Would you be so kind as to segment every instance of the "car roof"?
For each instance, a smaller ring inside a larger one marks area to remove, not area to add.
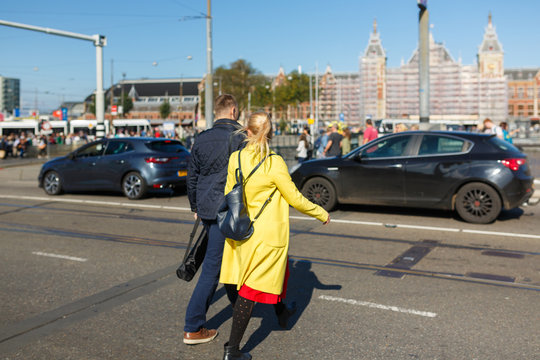
[[[407,131],[396,133],[392,133],[383,136],[393,136],[401,134],[423,134],[434,135],[432,134],[442,135],[459,136],[473,138],[490,138],[495,136],[495,134],[477,133],[470,132],[464,131],[455,131],[435,130],[431,131],[421,130],[415,131]]]

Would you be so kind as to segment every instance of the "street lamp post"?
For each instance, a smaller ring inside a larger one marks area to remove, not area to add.
[[[420,127],[427,127],[429,122],[429,13],[427,9],[427,0],[417,0],[419,9],[419,58],[419,111]]]
[[[205,108],[206,128],[208,129],[213,126],[213,75],[212,52],[212,29],[211,6],[211,0],[207,0],[207,6],[208,10],[206,18],[207,26],[207,71],[205,85]]]

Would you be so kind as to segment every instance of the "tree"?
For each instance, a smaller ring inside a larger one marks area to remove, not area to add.
[[[162,119],[167,119],[171,112],[171,107],[169,102],[167,98],[160,106],[160,115]]]
[[[122,115],[128,114],[133,108],[133,102],[131,98],[130,98],[128,94],[124,94],[123,102],[122,99],[117,100],[116,105],[122,106],[123,104],[123,108]]]

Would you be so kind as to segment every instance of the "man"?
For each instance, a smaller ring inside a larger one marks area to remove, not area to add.
[[[366,124],[366,128],[363,135],[363,144],[365,144],[373,140],[378,138],[378,132],[373,126],[372,120],[370,119],[366,119],[365,124]]]
[[[504,140],[504,135],[503,131],[501,127],[495,125],[491,119],[487,118],[483,121],[484,129],[484,133],[494,134],[499,138]]]
[[[212,128],[199,134],[193,145],[187,178],[187,192],[190,203],[191,209],[195,214],[195,218],[200,217],[208,233],[208,244],[199,279],[188,305],[186,312],[183,341],[187,344],[197,344],[209,342],[217,336],[217,330],[204,328],[207,311],[218,284],[225,239],[218,227],[216,222],[218,208],[224,199],[224,190],[227,174],[229,155],[243,146],[244,134],[236,132],[241,128],[237,121],[239,112],[237,103],[233,95],[225,94],[219,96],[215,102],[215,110],[216,120]],[[234,304],[237,295],[235,286],[225,285],[230,302]]]
[[[342,135],[338,133],[338,124],[333,124],[332,129],[328,139],[328,142],[326,146],[324,151],[324,155],[328,157],[332,157],[336,156],[341,155],[341,141],[343,137]]]

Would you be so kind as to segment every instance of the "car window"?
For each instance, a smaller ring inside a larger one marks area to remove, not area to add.
[[[92,144],[84,148],[77,152],[76,157],[78,158],[93,157],[102,155],[104,148],[104,144],[101,142],[93,144]]]
[[[132,145],[128,142],[122,141],[110,141],[107,146],[105,153],[105,155],[109,155],[120,154],[129,151],[133,150],[133,149]]]
[[[398,136],[392,137],[379,141],[372,145],[362,151],[362,157],[366,158],[399,157],[405,155],[405,151],[409,142],[412,137],[411,135],[406,135],[402,136]]]
[[[465,152],[469,149],[472,144],[468,141],[461,139],[452,137],[448,137],[436,135],[424,135],[421,142],[419,150],[418,155],[434,155]]]
[[[519,152],[520,150],[510,143],[495,136],[494,136],[489,139],[489,143],[501,150],[506,151],[514,151]]]
[[[166,140],[164,141],[155,141],[147,142],[145,145],[150,149],[155,151],[173,153],[185,151],[187,151],[187,149],[183,146],[181,142],[172,140]]]

